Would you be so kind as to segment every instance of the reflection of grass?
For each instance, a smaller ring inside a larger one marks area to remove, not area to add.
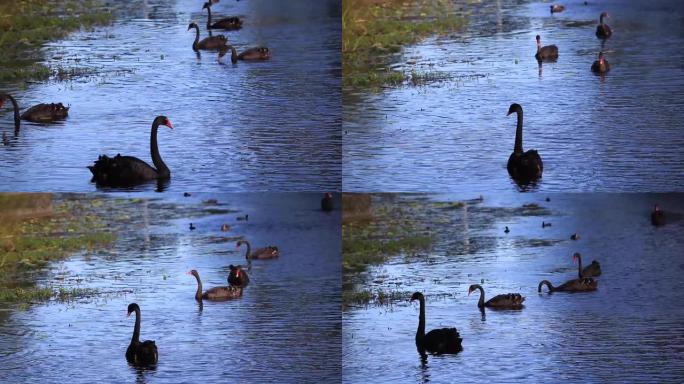
[[[81,28],[90,29],[97,25],[109,24],[112,20],[112,14],[105,11],[95,0],[71,0],[63,1],[39,0],[23,0],[21,1],[6,1],[0,2],[0,53],[0,80],[42,80],[55,76],[61,79],[68,75],[74,75],[83,70],[75,69],[71,70],[59,69],[53,70],[42,64],[35,63],[40,59],[39,48],[46,42],[63,38],[69,33]]]
[[[452,13],[453,3],[443,0],[344,0],[343,5],[343,77],[344,85],[366,87],[386,84],[393,85],[402,83],[406,78],[403,73],[388,69],[379,70],[378,68],[387,66],[389,55],[400,51],[402,46],[414,43],[427,36],[457,30],[463,26],[465,19]]]

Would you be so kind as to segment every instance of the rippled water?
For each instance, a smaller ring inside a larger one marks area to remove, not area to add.
[[[200,58],[191,49],[195,31],[187,31],[189,22],[194,19],[201,27],[201,38],[206,37],[206,11],[202,13],[202,2],[146,1],[117,6],[117,20],[113,26],[72,35],[66,40],[52,43],[43,48],[46,62],[57,66],[96,69],[97,75],[71,81],[30,84],[24,91],[0,85],[15,96],[23,109],[40,102],[62,102],[71,106],[69,119],[62,124],[43,126],[25,122],[19,136],[13,137],[12,108],[3,107],[0,111],[0,129],[10,136],[10,146],[0,147],[0,175],[4,191],[94,191],[87,167],[101,154],[115,155],[119,153],[136,156],[150,163],[149,137],[152,120],[158,115],[167,115],[175,126],[173,131],[162,129],[159,133],[160,152],[173,174],[167,190],[224,191],[285,190],[290,191],[339,190],[341,173],[340,94],[340,2],[333,0],[323,2],[258,0],[221,2],[213,6],[213,18],[223,15],[241,15],[245,20],[243,30],[226,32],[229,42],[240,50],[257,45],[269,46],[273,58],[266,62],[217,65],[217,53],[202,53]],[[156,184],[140,186],[135,190],[155,190]]]
[[[340,378],[341,325],[340,320],[340,218],[339,211],[328,214],[319,211],[319,194],[195,194],[181,201],[144,199],[139,217],[131,217],[131,229],[120,234],[113,248],[54,264],[41,283],[100,289],[98,296],[73,302],[32,305],[28,310],[0,308],[0,382],[138,382],[260,382],[278,380],[287,382],[334,381]],[[235,236],[244,236],[255,246],[278,245],[282,253],[280,259],[255,261],[250,274],[251,280],[241,299],[228,302],[205,302],[202,309],[194,299],[196,284],[194,278],[185,274],[190,269],[198,269],[205,287],[225,285],[229,264],[244,263],[244,249],[235,251]],[[139,372],[127,365],[124,355],[133,330],[134,318],[126,318],[127,305],[132,302],[140,304],[142,311],[141,339],[155,339],[159,352],[159,363],[154,371]],[[232,213],[202,216],[202,199],[218,198],[221,209],[229,209]],[[172,211],[188,211],[187,218],[157,221]],[[232,224],[230,232],[220,232],[222,223]],[[249,221],[235,221],[236,216],[249,214]],[[197,226],[195,231],[188,230],[189,220]]]
[[[447,211],[437,208],[425,208],[425,223],[433,228],[435,239],[434,248],[413,258],[396,257],[383,266],[371,269],[357,288],[425,292],[427,330],[448,326],[457,327],[463,339],[463,350],[460,354],[429,358],[423,365],[415,348],[414,338],[418,321],[418,305],[402,299],[391,306],[353,307],[343,312],[343,377],[345,382],[552,382],[565,381],[588,382],[680,382],[684,374],[684,310],[680,304],[684,299],[684,262],[681,257],[684,202],[683,195],[623,194],[552,194],[550,203],[540,197],[506,194],[484,196],[484,202],[467,204],[467,208]],[[537,285],[543,278],[558,284],[577,276],[577,268],[570,256],[577,251],[582,253],[585,263],[598,260],[603,271],[597,292],[577,294],[537,294]],[[468,286],[482,281],[487,296],[517,291],[527,297],[522,311],[487,311],[483,319],[477,307],[477,296],[467,296]],[[461,199],[463,195],[433,195],[429,196],[389,196],[397,206],[429,206],[430,202]],[[660,229],[650,225],[649,212],[655,201],[667,210],[668,224]],[[536,203],[544,207],[536,214],[514,214],[515,208],[528,203]],[[573,232],[581,234],[578,241],[568,240]],[[542,228],[541,221],[552,222],[552,227]],[[509,226],[511,233],[504,234],[504,226]]]
[[[684,50],[684,31],[681,27],[681,17],[684,7],[681,1],[639,2],[617,0],[606,2],[567,1],[567,11],[550,17],[548,3],[488,2],[473,8],[466,31],[443,38],[431,39],[406,50],[395,67],[406,71],[447,73],[451,79],[418,87],[408,86],[386,89],[379,93],[361,93],[344,90],[343,182],[345,191],[509,191],[517,189],[506,172],[506,162],[513,148],[516,122],[514,116],[505,117],[510,104],[516,102],[523,106],[525,119],[524,148],[539,150],[544,162],[544,177],[534,189],[544,191],[672,191],[684,188],[684,137],[681,128],[684,117]],[[543,45],[557,44],[561,56],[557,63],[545,63],[540,70],[534,57],[536,33],[541,35]],[[612,16],[607,21],[615,33],[603,46],[594,35],[598,17],[604,9]],[[594,76],[589,68],[602,48],[613,69],[604,77]]]

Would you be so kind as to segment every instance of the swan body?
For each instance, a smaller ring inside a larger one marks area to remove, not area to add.
[[[444,328],[431,330],[425,335],[425,300],[423,294],[419,292],[415,292],[412,296],[411,301],[419,300],[420,306],[419,323],[415,338],[416,346],[418,351],[422,356],[427,353],[436,354],[455,354],[462,351],[462,339],[456,328]]]
[[[215,301],[222,301],[240,298],[242,295],[243,289],[239,287],[223,286],[215,287],[211,288],[204,292],[202,292],[202,283],[198,273],[196,270],[192,270],[186,274],[193,275],[197,281],[197,290],[194,298],[198,301],[206,300]]]
[[[576,252],[573,256],[573,261],[578,259],[578,276],[580,279],[584,278],[593,277],[597,277],[601,275],[601,271],[600,264],[594,259],[591,264],[587,266],[583,269],[582,264],[581,254]]]
[[[195,28],[196,32],[196,36],[192,46],[193,51],[206,50],[219,50],[221,47],[225,46],[228,42],[226,37],[222,35],[212,36],[207,37],[201,40],[199,39],[200,35],[198,24],[191,22],[188,27],[188,30]]]
[[[238,60],[247,61],[258,61],[269,60],[271,57],[269,49],[266,47],[256,47],[250,48],[238,54],[235,48],[231,45],[225,45],[219,49],[218,62],[220,63],[223,57],[230,49],[231,53],[231,61],[234,65]]]
[[[664,212],[658,207],[657,203],[654,207],[654,209],[651,214],[651,221],[652,225],[656,226],[660,226],[665,225],[666,221]]]
[[[249,277],[246,271],[244,271],[240,265],[237,266],[229,265],[230,271],[228,278],[228,282],[230,286],[243,288],[247,286],[249,282]]]
[[[482,286],[478,284],[474,284],[469,287],[468,294],[469,295],[476,290],[480,290],[480,297],[478,302],[478,306],[481,310],[485,307],[496,309],[522,309],[525,298],[518,293],[501,294],[491,298],[485,302],[484,297],[484,290]]]
[[[544,280],[539,283],[538,288],[538,292],[542,293],[542,286],[545,285],[548,287],[550,293],[557,292],[567,292],[571,293],[578,292],[585,292],[598,290],[597,289],[598,282],[592,278],[581,278],[577,279],[570,280],[555,288],[548,280]]]
[[[242,28],[242,21],[237,17],[229,17],[223,18],[213,23],[212,24],[211,7],[211,2],[207,2],[203,5],[203,9],[207,9],[208,13],[207,25],[207,29],[238,30]]]
[[[142,366],[156,364],[158,361],[158,354],[157,347],[154,341],[150,340],[142,341],[139,340],[141,317],[140,309],[137,303],[131,303],[128,307],[128,316],[135,312],[136,318],[134,332],[130,343],[126,351],[126,358],[129,363]]]
[[[245,257],[248,261],[254,259],[271,259],[279,257],[279,251],[278,247],[274,246],[269,246],[257,249],[252,252],[250,243],[246,240],[241,240],[237,242],[237,246],[238,250],[243,243],[247,246]]]
[[[609,71],[610,67],[609,63],[605,60],[603,52],[600,52],[597,60],[592,64],[591,68],[592,72],[599,73],[605,73]]]
[[[334,208],[334,204],[333,197],[331,193],[326,193],[322,199],[321,200],[321,210],[328,212],[332,211]]]
[[[522,107],[518,104],[514,103],[509,107],[508,116],[512,113],[517,113],[517,126],[515,140],[514,151],[510,156],[507,165],[508,172],[513,179],[522,183],[527,183],[541,178],[543,170],[543,163],[541,158],[536,150],[530,150],[523,152],[522,136],[523,114]]]
[[[62,103],[42,103],[31,107],[22,113],[19,113],[19,107],[17,101],[11,95],[4,93],[0,93],[0,108],[8,100],[12,103],[14,115],[15,131],[19,131],[20,127],[20,120],[24,120],[39,123],[49,123],[65,119],[68,115],[69,107],[65,107]]]
[[[606,13],[608,12],[602,12],[600,16],[600,22],[596,29],[596,35],[598,38],[605,39],[609,38],[612,34],[612,30],[611,29],[608,25],[603,22],[604,18],[609,18],[610,16]]]
[[[539,35],[536,36],[537,51],[535,55],[535,58],[540,61],[545,60],[553,60],[557,59],[559,55],[558,52],[558,47],[555,45],[541,46],[541,40]]]
[[[164,180],[170,178],[170,171],[160,156],[157,143],[157,133],[159,125],[164,125],[171,129],[174,128],[166,116],[157,116],[153,122],[151,131],[150,146],[151,155],[155,168],[138,158],[130,156],[122,156],[119,154],[111,158],[106,155],[100,155],[93,165],[88,167],[93,175],[91,179],[99,185],[112,186],[128,186],[151,180]]]

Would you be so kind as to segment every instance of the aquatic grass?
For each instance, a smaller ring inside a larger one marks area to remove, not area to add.
[[[98,25],[106,25],[112,22],[113,14],[105,9],[100,2],[92,0],[70,0],[64,1],[44,0],[0,1],[0,51],[4,53],[0,57],[0,81],[21,81],[34,80],[41,81],[54,77],[58,80],[63,80],[82,73],[85,69],[52,69],[45,65],[37,62],[42,60],[42,53],[40,49],[46,42],[62,39],[69,33],[80,29],[89,30]]]
[[[365,289],[360,291],[343,291],[342,300],[343,308],[353,305],[361,305],[368,306],[372,305],[377,306],[383,306],[390,305],[397,302],[408,302],[412,296],[412,292],[406,291],[375,289]]]
[[[465,19],[453,12],[454,4],[444,0],[389,0],[385,1],[371,0],[344,0],[343,5],[342,25],[343,31],[342,47],[343,61],[343,85],[357,87],[375,87],[400,84],[407,80],[407,76],[401,72],[387,68],[394,54],[398,54],[403,46],[416,43],[421,39],[431,35],[447,33],[461,29],[465,23]]]

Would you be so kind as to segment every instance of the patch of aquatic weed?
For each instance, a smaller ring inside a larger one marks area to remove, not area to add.
[[[343,39],[342,43],[343,65],[343,85],[355,87],[379,87],[385,85],[397,85],[402,83],[408,78],[404,73],[387,68],[393,56],[401,51],[402,46],[413,44],[424,38],[432,35],[449,33],[461,29],[465,24],[465,18],[454,12],[455,5],[449,0],[344,0],[343,5]]]
[[[422,231],[418,231],[410,216],[405,214],[402,208],[391,204],[385,204],[376,199],[374,205],[372,196],[365,194],[344,194],[343,199],[343,217],[342,240],[343,269],[347,272],[362,272],[370,265],[381,264],[390,257],[398,255],[415,253],[430,248],[433,238]]]
[[[414,86],[419,86],[451,80],[454,76],[448,72],[438,71],[430,71],[424,72],[412,71],[409,78],[410,84]]]
[[[59,69],[52,69],[43,64],[38,63],[42,58],[41,48],[44,43],[61,39],[71,32],[81,29],[90,30],[97,25],[106,25],[112,22],[113,14],[104,8],[101,2],[93,0],[68,0],[64,1],[48,0],[24,0],[20,1],[0,1],[0,50],[2,54],[0,58],[0,80],[7,81],[45,80],[60,73]],[[65,76],[64,69],[60,75]]]

